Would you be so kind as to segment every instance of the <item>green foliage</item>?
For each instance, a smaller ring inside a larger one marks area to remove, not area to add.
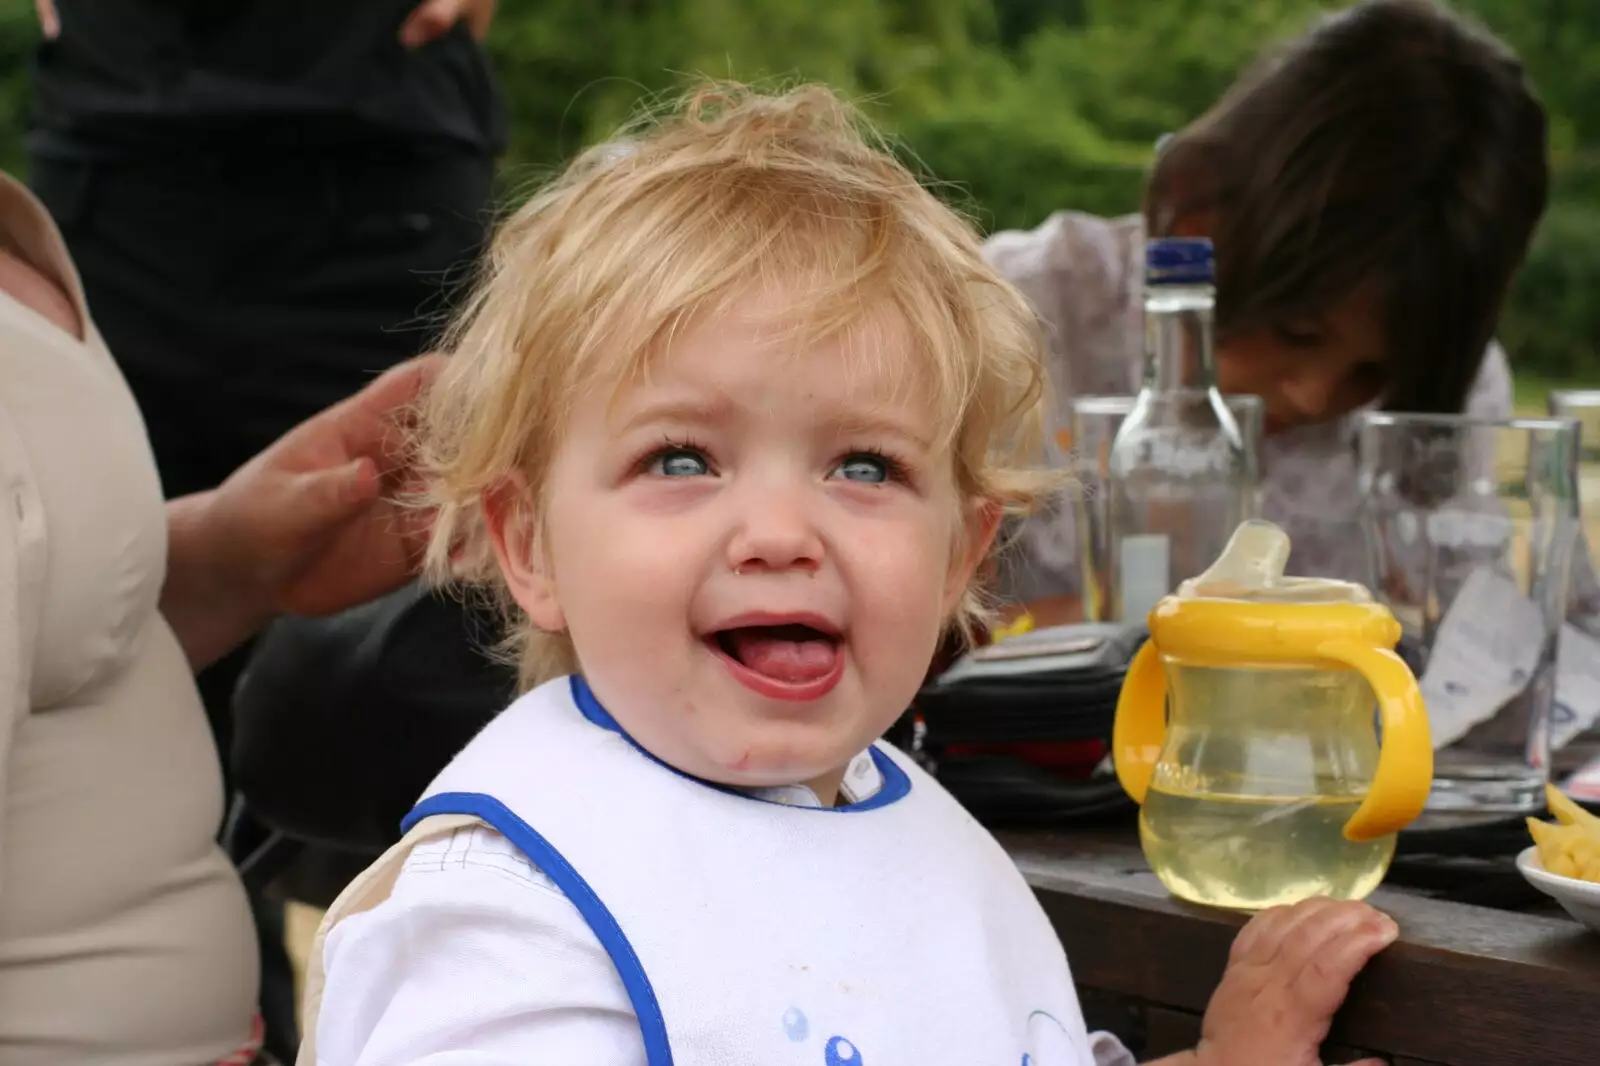
[[[1060,207],[1111,215],[1137,210],[1154,139],[1196,118],[1265,45],[1300,31],[1320,12],[1350,0],[856,0],[825,4],[803,0],[502,0],[489,45],[512,106],[513,130],[505,168],[508,190],[527,184],[623,122],[639,105],[702,75],[768,83],[800,79],[824,81],[859,99],[949,199],[990,228],[1029,227]],[[1518,369],[1555,378],[1600,378],[1600,189],[1600,4],[1592,0],[1455,0],[1518,50],[1550,110],[1555,185],[1552,207],[1507,309],[1502,333]],[[27,63],[38,38],[30,0],[0,0],[0,166],[20,173],[27,109]]]
[[[1210,105],[1265,45],[1304,27],[1317,6],[1309,0],[1086,0],[1086,22],[1080,26],[1043,25],[1025,46],[1024,75],[1040,101],[1059,101],[1108,138],[1147,145],[1160,135],[1180,128]]]
[[[39,36],[32,0],[0,0],[0,170],[22,175],[25,171],[22,143],[26,123],[28,91],[28,62]]]
[[[1600,214],[1591,203],[1556,203],[1548,212],[1519,275],[1502,322],[1501,336],[1516,369],[1528,368],[1546,377],[1562,381],[1585,381],[1592,386],[1600,383],[1600,298]]]
[[[1125,214],[1139,209],[1144,167],[1141,163],[1094,157],[1090,152],[1074,151],[1068,142],[1044,129],[994,122],[979,115],[950,115],[910,119],[899,126],[900,140],[928,176],[964,175],[966,179],[940,188],[947,201],[972,216],[985,230],[1033,226],[1051,212],[1066,207],[1103,215]],[[1004,171],[991,166],[995,159],[1006,159]]]

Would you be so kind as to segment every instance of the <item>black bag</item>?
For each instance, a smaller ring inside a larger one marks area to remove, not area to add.
[[[247,879],[262,882],[284,875],[290,896],[326,905],[347,880],[400,837],[399,823],[435,776],[516,695],[515,669],[485,653],[500,640],[499,620],[491,612],[415,582],[383,598],[328,618],[283,617],[261,637],[234,693],[233,775],[245,809],[232,815],[229,846]]]
[[[1060,826],[1126,815],[1134,808],[1112,772],[1106,755],[1122,681],[1134,653],[1147,637],[1144,628],[1086,623],[1040,630],[969,651],[919,692],[915,702],[912,749],[949,791],[983,823],[994,826]],[[1043,756],[1063,752],[1089,758],[1094,770],[1067,777]]]

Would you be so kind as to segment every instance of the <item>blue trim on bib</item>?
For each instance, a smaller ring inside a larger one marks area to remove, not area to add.
[[[436,794],[418,803],[402,821],[402,832],[406,832],[421,820],[434,815],[469,815],[483,820],[522,851],[533,864],[545,873],[576,907],[607,952],[620,975],[639,1022],[648,1066],[672,1066],[673,1057],[661,1008],[645,970],[622,929],[603,902],[564,856],[521,818],[494,797],[479,793],[456,792]]]
[[[837,813],[858,813],[885,807],[905,797],[911,791],[911,779],[894,759],[874,744],[868,750],[882,777],[882,784],[878,792],[865,800],[847,805],[830,807],[797,807],[745,793],[733,788],[694,777],[660,760],[637,743],[604,708],[581,675],[574,674],[569,677],[571,695],[580,712],[590,723],[620,735],[634,747],[653,761],[680,776],[733,796],[797,810]]]

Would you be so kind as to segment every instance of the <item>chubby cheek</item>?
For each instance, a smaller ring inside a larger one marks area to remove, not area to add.
[[[871,553],[863,553],[854,563],[850,573],[855,655],[870,683],[908,689],[907,697],[921,684],[943,628],[946,591],[951,560],[951,539],[939,532],[915,530],[901,536],[884,538]]]
[[[675,557],[668,538],[619,535],[616,523],[576,521],[551,531],[551,556],[557,596],[562,604],[570,633],[592,668],[605,658],[607,668],[654,658],[665,668],[658,654],[683,633],[684,607],[696,569],[691,561]]]

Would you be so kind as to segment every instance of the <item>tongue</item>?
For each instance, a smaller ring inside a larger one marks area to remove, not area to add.
[[[734,656],[749,669],[777,681],[798,683],[816,680],[827,675],[834,667],[838,652],[837,645],[825,639],[798,639],[783,636],[767,629],[747,628],[727,632],[727,641]]]

